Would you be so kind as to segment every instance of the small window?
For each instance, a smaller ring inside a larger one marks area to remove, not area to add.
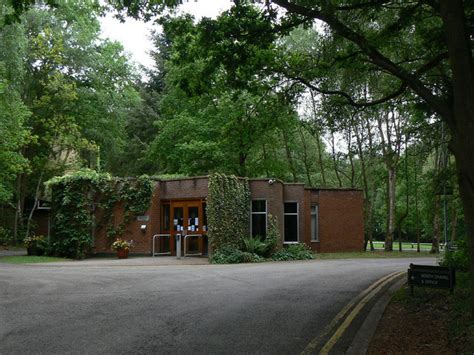
[[[284,243],[294,243],[298,242],[298,202],[285,202],[284,205]]]
[[[252,200],[251,221],[251,235],[254,237],[258,236],[263,238],[266,236],[267,222],[267,211],[266,200]]]
[[[166,232],[170,230],[170,205],[168,204],[163,204],[162,207],[161,230],[162,232]]]
[[[312,205],[311,208],[311,241],[315,242],[319,242],[318,227],[318,205]]]

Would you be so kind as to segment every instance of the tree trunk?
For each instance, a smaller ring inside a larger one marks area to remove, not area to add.
[[[439,253],[440,228],[440,196],[436,194],[435,199],[434,211],[433,224],[433,232],[431,253]]]
[[[288,138],[287,134],[285,130],[282,130],[282,135],[284,140],[286,155],[287,159],[293,179],[293,182],[297,182],[297,175],[294,167],[293,158],[288,143]]]
[[[20,226],[22,223],[22,182],[23,174],[21,174],[17,176],[16,187],[16,198],[15,211],[13,231],[13,245],[17,245],[18,241],[18,237]]]
[[[269,173],[267,161],[268,159],[266,151],[265,143],[263,141],[262,146],[263,159],[265,166],[266,177],[270,177],[270,173]]]
[[[451,220],[451,234],[450,241],[451,243],[455,242],[456,238],[457,226],[457,210],[454,206],[452,209]]]
[[[456,159],[456,163],[461,199],[463,203],[469,254],[470,258],[470,269],[471,283],[474,284],[474,164],[472,164],[472,155],[474,151],[474,98],[474,77],[472,57],[472,51],[469,32],[466,23],[463,0],[440,0],[440,11],[446,34],[446,41],[448,49],[450,64],[453,75],[453,103],[454,113],[453,117],[444,117],[450,128],[452,140],[450,146]],[[474,293],[471,297],[471,312],[474,317]]]
[[[311,178],[311,173],[309,164],[308,153],[308,149],[302,128],[301,123],[298,123],[298,131],[300,135],[303,147],[303,163],[304,165],[307,178],[307,182],[309,186],[313,186]]]
[[[40,194],[41,185],[43,181],[44,170],[43,169],[38,180],[35,192],[35,200],[27,220],[25,237],[29,237],[32,219],[33,219],[34,213],[38,206]]]
[[[389,167],[388,172],[387,184],[388,186],[387,191],[388,199],[387,204],[388,202],[387,225],[387,232],[385,240],[385,251],[393,251],[393,241],[395,226],[396,200],[395,202],[396,195],[395,197],[396,185],[396,169],[393,167]]]
[[[417,171],[418,167],[417,166],[417,161],[418,157],[415,157],[414,162],[414,178],[415,198],[415,216],[416,234],[417,248],[417,252],[420,253],[420,239],[421,231],[419,217],[418,196],[418,188]]]
[[[319,129],[316,118],[317,118],[317,111],[316,109],[314,95],[312,90],[310,90],[310,92],[312,103],[313,115],[315,126],[314,135],[316,140],[318,152],[318,156],[320,167],[322,182],[323,186],[326,186],[326,179],[325,172],[322,155],[321,138],[320,130]]]
[[[338,181],[339,188],[340,187],[342,187],[342,182],[339,174],[338,167],[338,162],[335,149],[335,140],[334,133],[332,130],[331,135],[331,142],[332,156],[335,174]]]
[[[320,130],[316,129],[316,140],[318,151],[318,158],[320,167],[322,182],[323,186],[327,186],[326,179],[324,164],[322,154],[321,140],[320,136],[319,131]]]

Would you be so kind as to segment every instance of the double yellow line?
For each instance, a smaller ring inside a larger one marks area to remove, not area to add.
[[[366,304],[383,288],[389,283],[401,275],[406,272],[402,271],[392,273],[380,279],[374,283],[368,288],[362,292],[344,307],[324,330],[320,335],[311,340],[311,341],[302,352],[301,355],[305,355],[314,353],[322,339],[328,335],[330,331],[336,327],[336,326],[347,313],[352,309],[352,310],[330,338],[320,350],[319,354],[328,354],[355,318]]]

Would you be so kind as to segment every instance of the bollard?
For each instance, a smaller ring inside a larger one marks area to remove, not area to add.
[[[181,236],[180,234],[176,234],[176,253],[177,259],[181,259]]]

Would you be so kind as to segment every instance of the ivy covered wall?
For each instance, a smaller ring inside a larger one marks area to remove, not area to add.
[[[250,190],[248,180],[241,178],[219,174],[213,174],[209,176],[209,185],[206,209],[209,229],[208,233],[209,243],[212,250],[216,251],[223,247],[230,247],[239,248],[242,244],[242,239],[249,236],[250,214]]]
[[[91,170],[82,170],[72,174],[54,178],[46,183],[51,192],[53,217],[50,245],[51,253],[57,255],[75,258],[83,258],[93,245],[92,235],[93,229],[107,228],[106,233],[111,242],[117,237],[121,237],[126,227],[136,216],[144,213],[150,206],[153,186],[149,177],[143,176],[133,179],[118,178]],[[118,203],[122,204],[123,216],[118,223],[110,223]],[[95,220],[96,216],[100,216],[99,220]]]

